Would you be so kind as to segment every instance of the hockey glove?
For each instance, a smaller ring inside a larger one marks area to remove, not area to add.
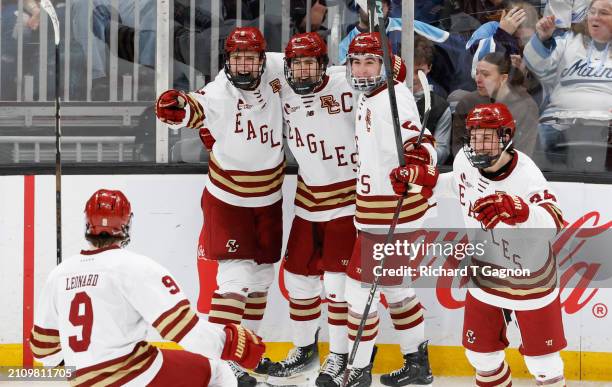
[[[404,151],[404,157],[407,165],[422,165],[426,166],[430,165],[432,160],[431,155],[427,149],[423,146],[420,145],[415,148],[407,151],[405,146]]]
[[[399,56],[395,55],[394,54],[392,60],[393,74],[393,79],[401,83],[405,82],[405,81],[407,74],[407,68],[405,62]]]
[[[224,328],[226,339],[221,357],[222,360],[233,361],[245,368],[253,369],[258,365],[265,350],[265,345],[260,337],[248,329],[236,324],[227,324]]]
[[[208,151],[211,151],[214,144],[216,140],[215,139],[210,132],[208,128],[201,128],[199,131],[199,136],[202,142]]]
[[[406,165],[408,166],[394,168],[389,175],[394,192],[401,197],[407,193],[419,193],[426,198],[430,198],[433,194],[433,189],[436,185],[439,174],[438,169],[434,166],[412,165]]]
[[[187,102],[187,97],[185,93],[178,90],[170,89],[161,94],[156,103],[156,116],[163,122],[169,124],[181,124],[185,117],[185,106]]]
[[[525,222],[529,216],[529,207],[520,197],[503,193],[496,193],[477,200],[474,204],[473,210],[476,214],[476,219],[482,223],[485,229],[489,230],[492,229],[501,221],[509,225],[514,225]]]

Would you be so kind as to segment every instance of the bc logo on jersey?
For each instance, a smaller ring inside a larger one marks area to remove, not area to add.
[[[234,253],[238,251],[239,247],[239,245],[236,240],[232,239],[231,239],[227,241],[226,246],[228,248],[228,252],[230,253]]]
[[[471,344],[472,344],[475,342],[476,338],[474,332],[471,330],[467,330],[466,334],[467,342]]]
[[[325,95],[320,97],[321,104],[321,108],[327,108],[329,114],[335,114],[340,113],[340,102],[336,101],[333,95]]]

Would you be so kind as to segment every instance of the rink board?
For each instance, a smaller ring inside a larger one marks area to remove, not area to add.
[[[193,304],[197,304],[199,288],[196,266],[196,247],[202,219],[199,203],[206,176],[192,175],[126,175],[122,176],[63,176],[63,224],[62,235],[64,258],[77,253],[85,246],[83,207],[88,197],[98,188],[120,189],[131,199],[134,215],[130,250],[152,257],[172,272]],[[55,176],[0,176],[0,253],[2,265],[0,272],[0,291],[3,296],[0,323],[0,365],[28,364],[28,351],[23,355],[24,333],[31,323],[31,310],[48,273],[55,265]],[[612,380],[612,318],[607,310],[612,307],[612,291],[607,287],[593,287],[580,293],[573,289],[564,289],[561,294],[564,311],[564,322],[568,346],[563,355],[566,362],[566,376],[571,379]],[[470,375],[472,371],[464,357],[461,346],[461,325],[465,290],[416,289],[426,310],[426,336],[430,338],[432,365],[437,375]],[[611,227],[612,209],[612,186],[576,183],[552,183],[569,225],[584,220],[584,227]],[[288,328],[288,304],[281,290],[283,284],[274,283],[263,323],[263,336],[269,343],[271,357],[281,358],[290,346],[291,334]],[[288,175],[284,184],[284,237],[286,242],[292,218],[296,176]],[[400,364],[397,346],[382,344],[375,367],[380,373]],[[382,328],[377,343],[393,343],[393,332],[387,313],[381,313]],[[455,202],[441,200],[438,211],[454,222],[461,219]],[[514,376],[527,376],[523,361],[516,350],[508,350]],[[510,339],[513,349],[519,345],[517,330],[510,329]],[[593,257],[581,257],[577,253],[571,262],[593,262]],[[566,265],[559,268],[560,277],[569,269]],[[327,334],[323,331],[321,341],[326,342]],[[151,340],[160,339],[152,333]]]

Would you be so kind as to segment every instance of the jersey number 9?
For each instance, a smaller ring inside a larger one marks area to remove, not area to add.
[[[82,326],[81,339],[78,339],[78,336],[69,336],[69,347],[75,352],[83,352],[87,350],[91,342],[91,337],[93,321],[94,317],[91,299],[85,291],[76,293],[71,302],[69,316],[69,321],[75,326]]]

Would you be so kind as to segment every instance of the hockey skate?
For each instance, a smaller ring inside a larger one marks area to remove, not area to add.
[[[332,352],[330,352],[322,366],[318,376],[316,380],[316,386],[321,387],[335,387],[334,379],[339,375],[342,375],[347,366],[348,360],[348,354],[339,354]]]
[[[316,331],[314,343],[304,347],[294,347],[289,353],[286,359],[270,364],[268,371],[268,377],[266,381],[268,384],[278,386],[297,385],[305,383],[309,380],[308,374],[315,373],[319,366],[318,347],[318,340],[319,330]]]
[[[257,366],[253,371],[253,373],[260,375],[267,375],[269,370],[270,365],[273,364],[273,363],[270,358],[266,357],[262,358]]]
[[[374,361],[377,352],[377,348],[378,347],[374,346],[372,354],[370,363],[366,367],[360,368],[351,368],[349,372],[345,382],[344,378],[345,378],[344,371],[335,378],[332,383],[325,385],[331,387],[370,387],[372,383],[372,369]]]
[[[433,382],[433,377],[428,358],[427,340],[419,345],[418,352],[404,355],[404,363],[403,367],[388,374],[383,375],[379,378],[382,384],[388,386],[424,385],[431,385]]]
[[[253,387],[257,385],[257,381],[256,378],[252,376],[245,370],[236,363],[232,361],[227,362],[230,367],[236,378],[238,383],[238,387]]]

